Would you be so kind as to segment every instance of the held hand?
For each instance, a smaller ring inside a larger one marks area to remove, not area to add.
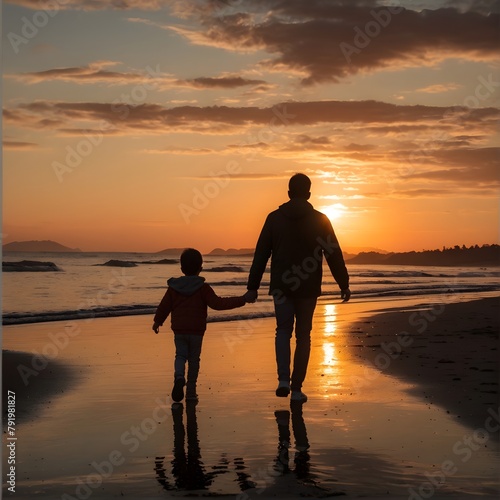
[[[255,303],[257,299],[258,295],[258,294],[257,290],[249,290],[244,294],[243,298],[244,297],[246,303]]]
[[[343,300],[343,302],[348,302],[351,296],[351,292],[349,288],[345,288],[347,289],[341,290],[341,297]]]
[[[154,323],[152,327],[153,331],[157,334],[158,334],[160,325],[158,323]]]

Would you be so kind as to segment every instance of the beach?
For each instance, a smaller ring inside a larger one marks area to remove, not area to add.
[[[165,325],[157,336],[151,330],[152,316],[117,317],[8,326],[3,328],[3,394],[15,392],[15,498],[103,498],[168,498],[178,496],[228,496],[240,500],[251,498],[351,497],[356,498],[496,498],[499,491],[498,429],[500,425],[498,391],[498,296],[494,293],[379,300],[352,300],[344,305],[338,299],[319,301],[313,324],[311,357],[304,389],[310,399],[303,405],[293,406],[288,399],[275,397],[274,319],[269,317],[209,323],[204,341],[198,390],[200,403],[173,406],[170,397],[174,351],[171,329]],[[4,496],[10,494],[4,479]],[[246,307],[258,310],[259,302]],[[4,463],[9,451],[4,445]]]

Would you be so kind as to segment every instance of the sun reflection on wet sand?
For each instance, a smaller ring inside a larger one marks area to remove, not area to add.
[[[341,386],[341,381],[338,351],[336,346],[337,314],[335,304],[327,304],[324,309],[324,314],[321,319],[323,319],[321,332],[322,334],[321,344],[322,350],[322,358],[319,364],[322,371],[320,379],[320,387],[324,400],[338,395],[338,391]]]

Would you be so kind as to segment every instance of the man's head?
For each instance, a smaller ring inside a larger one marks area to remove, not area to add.
[[[301,173],[297,173],[290,178],[289,183],[289,189],[288,194],[290,199],[297,198],[302,198],[306,200],[310,199],[310,194],[311,182],[308,176]]]
[[[188,248],[183,251],[180,258],[181,270],[185,275],[189,276],[193,276],[197,275],[201,272],[202,268],[203,260],[201,253],[197,250],[192,248]]]

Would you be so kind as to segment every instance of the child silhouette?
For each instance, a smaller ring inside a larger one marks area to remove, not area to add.
[[[203,259],[201,254],[197,249],[189,248],[182,252],[180,259],[181,269],[184,276],[167,280],[168,288],[156,311],[152,329],[157,333],[170,313],[176,351],[174,366],[174,384],[172,392],[172,398],[176,403],[184,400],[184,386],[186,386],[186,400],[197,401],[196,385],[199,371],[202,343],[207,324],[207,307],[217,310],[227,310],[243,306],[248,302],[256,302],[249,292],[239,297],[219,297],[203,277],[199,276],[202,269]],[[185,377],[185,367],[188,362],[187,383]]]

